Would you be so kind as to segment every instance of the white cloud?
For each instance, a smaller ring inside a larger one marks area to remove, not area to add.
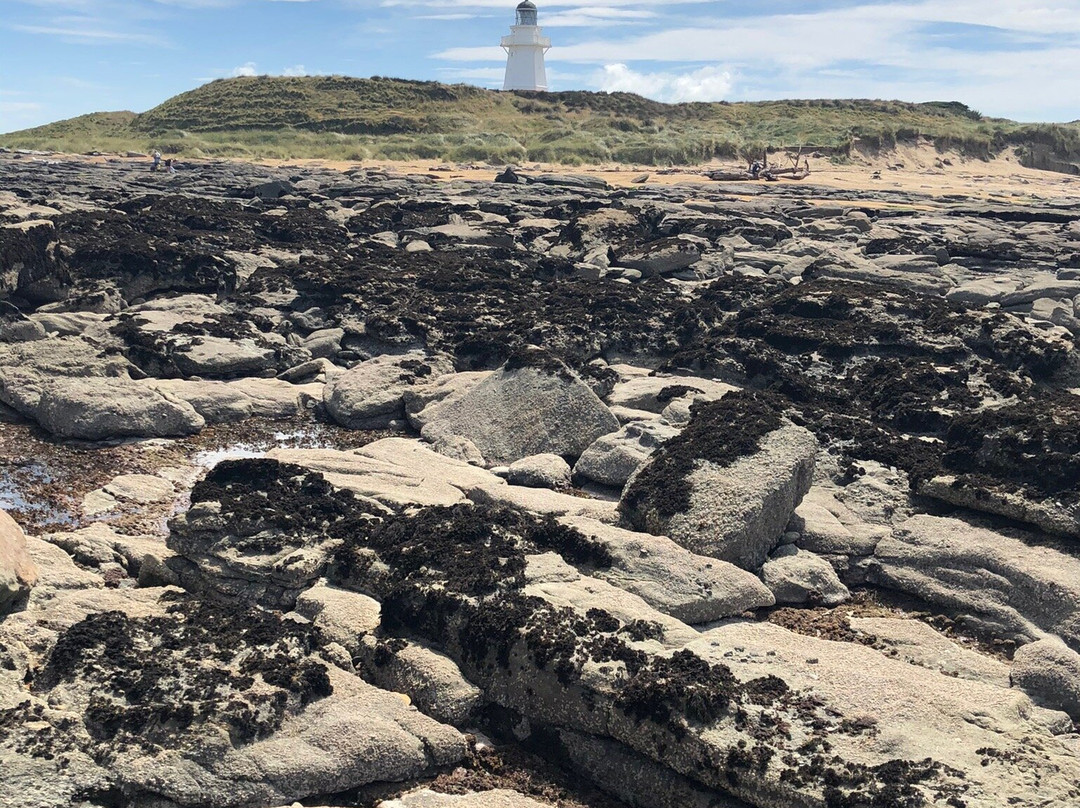
[[[425,20],[446,21],[454,21],[480,18],[487,15],[471,13],[446,13],[444,14],[418,15],[413,19]]]
[[[610,92],[630,92],[667,102],[715,101],[724,99],[732,89],[732,78],[729,72],[715,66],[706,66],[687,73],[662,72],[648,73],[636,72],[623,63],[606,64],[601,71],[594,75],[592,83],[602,90]]]
[[[232,70],[230,75],[233,77],[250,77],[258,75],[255,63],[249,61],[242,65],[236,67]]]
[[[0,101],[0,112],[6,113],[17,114],[29,112],[36,112],[43,108],[41,104],[34,102],[18,102]]]
[[[291,77],[302,77],[312,75],[317,75],[306,70],[305,66],[302,64],[298,64],[293,66],[284,68],[281,73],[282,76]]]
[[[623,24],[637,23],[658,17],[657,13],[650,10],[603,6],[599,7],[586,7],[574,8],[551,15],[544,16],[540,21],[541,27],[584,27],[600,25]]]
[[[43,112],[45,108],[42,104],[35,102],[9,101],[0,101],[0,121],[2,121],[2,127],[5,132],[13,131],[37,125],[43,122]]]
[[[121,31],[103,27],[97,20],[92,20],[87,24],[83,23],[71,25],[39,25],[19,24],[11,25],[10,29],[24,33],[54,37],[70,43],[96,45],[138,44],[152,46],[163,46],[163,42],[159,37],[142,33]]]

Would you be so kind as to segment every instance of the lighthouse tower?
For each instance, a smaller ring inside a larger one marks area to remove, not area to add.
[[[547,90],[547,82],[544,61],[544,54],[551,46],[550,39],[541,36],[541,30],[537,23],[537,8],[531,0],[525,0],[516,7],[516,19],[509,36],[502,37],[501,45],[508,55],[503,90]]]

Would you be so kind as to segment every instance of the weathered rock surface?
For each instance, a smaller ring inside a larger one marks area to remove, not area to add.
[[[848,622],[852,629],[874,638],[879,647],[883,646],[889,655],[948,676],[977,681],[1003,688],[1011,687],[1009,665],[993,657],[965,647],[945,636],[926,623],[916,619],[883,617],[850,617]]]
[[[399,356],[374,357],[337,376],[326,385],[324,399],[327,411],[334,420],[343,425],[356,429],[378,429],[404,424],[405,408],[404,396],[406,389],[424,380],[437,378],[453,371],[453,366],[444,358],[427,356],[420,351]]]
[[[4,511],[0,509],[0,614],[6,612],[13,603],[28,596],[30,589],[37,583],[38,573],[36,566],[27,552],[26,538],[18,524]]]
[[[394,507],[406,505],[449,505],[465,501],[469,494],[481,487],[508,488],[505,481],[487,471],[463,461],[437,453],[421,442],[402,438],[386,438],[352,451],[312,449],[274,450],[268,453],[268,457],[319,472],[335,486],[349,490],[371,501]]]
[[[325,535],[300,532],[293,528],[302,514],[290,512],[289,495],[294,493],[281,483],[277,461],[224,461],[192,491],[192,508],[171,520],[167,546],[177,554],[166,562],[186,589],[218,601],[258,605],[271,608],[292,608],[299,594],[320,579],[328,559]],[[331,501],[341,496],[320,476],[311,474],[298,465],[285,467],[300,480],[301,494],[306,497],[326,497]],[[272,519],[255,519],[245,513],[237,498],[249,492],[254,485],[266,496],[276,502]]]
[[[496,792],[417,798],[408,793],[442,767],[436,788],[520,783],[541,803],[563,798],[532,766],[468,756],[453,723],[529,749],[566,768],[566,789],[588,780],[638,808],[718,808],[740,798],[759,808],[948,805],[1037,808],[1080,801],[1076,727],[1053,705],[1076,713],[1077,511],[1080,501],[1080,359],[1076,350],[1080,213],[1070,202],[944,200],[886,187],[838,190],[804,183],[647,185],[615,190],[587,178],[506,171],[500,184],[396,175],[374,169],[277,168],[212,161],[164,178],[127,164],[0,156],[0,270],[0,501],[24,524],[50,525],[25,541],[39,580],[0,623],[0,802],[152,808],[372,801],[390,790],[351,791],[390,778],[403,799],[499,802]],[[807,601],[846,585],[870,588],[848,607],[772,611],[768,619],[845,642],[803,636],[747,615],[775,599],[758,577],[811,553],[819,583],[789,575]],[[574,463],[585,492],[507,485],[512,463],[544,451]],[[272,459],[221,465],[195,488],[165,547],[161,519],[174,497],[183,511],[195,452],[259,453],[270,447]],[[429,443],[343,431],[336,423],[424,430]],[[1009,665],[978,653],[976,638],[1017,654],[1009,688]],[[110,441],[108,446],[63,446],[65,435]],[[23,418],[57,432],[44,442]]]
[[[659,446],[679,434],[678,429],[656,421],[630,423],[613,433],[600,437],[588,447],[574,465],[574,474],[578,477],[604,485],[621,488],[627,481],[648,459]]]
[[[773,605],[776,600],[755,576],[727,562],[692,554],[666,537],[636,533],[587,518],[563,517],[559,522],[578,530],[603,546],[610,555],[610,565],[604,568],[591,570],[591,574],[641,597],[655,609],[690,624],[704,623]]]
[[[0,786],[0,799],[33,806],[59,806],[87,792],[114,789],[184,805],[234,806],[279,803],[376,782],[406,779],[462,758],[465,743],[457,732],[407,707],[399,698],[324,663],[312,653],[311,630],[264,613],[216,611],[210,607],[188,604],[167,608],[161,603],[153,616],[129,616],[117,611],[91,614],[61,632],[43,668],[34,675],[29,697],[4,718],[22,717],[0,743],[5,775]],[[146,647],[155,648],[154,665],[145,665]]]
[[[1023,646],[1016,652],[1010,671],[1013,683],[1029,695],[1038,703],[1052,709],[1065,711],[1076,720],[1080,715],[1080,654],[1055,638],[1040,640]]]
[[[509,466],[508,478],[509,484],[538,488],[546,488],[556,490],[568,488],[571,483],[571,468],[563,458],[557,455],[548,453],[530,456],[516,461]]]
[[[619,428],[618,422],[587,385],[560,363],[544,365],[542,356],[530,352],[511,362],[472,388],[460,398],[440,408],[436,417],[425,425],[421,433],[428,441],[444,435],[460,435],[472,440],[489,463],[509,463],[527,456],[546,453],[576,458],[598,438]]]
[[[975,625],[997,636],[1040,639],[1049,634],[1058,634],[1075,649],[1080,647],[1077,617],[1080,612],[1080,560],[1053,549],[1033,544],[955,519],[918,515],[901,524],[892,535],[878,543],[868,577],[878,585],[902,591],[958,612]]]
[[[762,567],[762,580],[774,595],[778,604],[790,604],[819,603],[834,607],[850,598],[850,592],[839,579],[836,572],[829,563],[812,552],[789,545],[785,545],[777,549]]]
[[[546,804],[527,797],[519,793],[503,789],[494,789],[477,793],[457,794],[438,793],[429,789],[419,789],[392,800],[381,801],[375,808],[543,808]]]
[[[24,413],[35,420],[45,429],[57,436],[95,441],[126,437],[170,437],[190,435],[199,431],[207,422],[187,402],[164,396],[147,383],[119,378],[96,378],[92,379],[58,379],[43,383],[36,405]]]

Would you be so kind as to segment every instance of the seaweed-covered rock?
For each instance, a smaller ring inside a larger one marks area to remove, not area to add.
[[[43,303],[62,299],[71,280],[66,267],[57,254],[57,242],[55,229],[51,221],[31,220],[17,223],[5,223],[0,226],[0,299],[17,296],[35,303]]]
[[[1080,539],[1080,489],[1076,482],[1080,477],[1080,396],[1064,391],[998,408],[989,408],[955,418],[945,437],[944,473],[922,483],[920,491],[953,504],[997,514],[1035,525],[1045,531]],[[1029,462],[1032,457],[1041,457],[1040,463]]]
[[[1003,793],[1023,800],[1030,765],[1042,772],[1042,793],[1069,800],[1077,796],[1075,754],[1051,734],[1062,729],[1054,713],[1040,712],[1016,692],[950,678],[897,661],[862,646],[806,638],[766,624],[737,622],[700,636],[658,617],[628,621],[628,605],[570,575],[565,564],[547,562],[552,553],[528,554],[549,547],[570,559],[597,552],[572,534],[554,534],[546,524],[498,510],[427,509],[411,517],[396,517],[352,536],[340,552],[334,574],[341,585],[378,591],[384,602],[384,626],[405,628],[440,644],[495,702],[526,717],[532,726],[545,724],[617,742],[705,786],[761,805],[796,803],[812,806],[888,804],[918,806],[940,794],[962,797],[968,805],[992,807]],[[1007,764],[993,769],[979,766],[987,748],[1002,749]],[[1025,736],[1038,735],[1043,751],[1034,754]],[[972,703],[987,720],[970,720]]]
[[[668,536],[694,552],[719,558],[751,570],[760,565],[779,539],[793,511],[810,486],[818,443],[809,432],[782,419],[771,402],[754,394],[730,394],[719,401],[696,405],[694,419],[681,435],[667,442],[626,486],[619,509],[638,530]]]
[[[4,763],[0,800],[31,806],[61,806],[91,794],[125,793],[147,802],[160,798],[182,806],[279,804],[318,794],[333,793],[374,782],[406,779],[462,758],[465,743],[457,732],[418,713],[396,697],[326,664],[314,653],[319,644],[315,629],[265,612],[218,608],[182,601],[162,604],[154,615],[130,617],[117,610],[90,615],[61,632],[43,667],[32,676],[29,693],[21,704],[0,714],[0,758]]]
[[[300,592],[317,582],[326,566],[329,550],[323,524],[314,516],[334,522],[346,518],[363,519],[375,518],[353,503],[353,494],[336,490],[322,476],[296,465],[258,459],[222,462],[192,490],[190,510],[171,519],[167,546],[178,554],[166,562],[186,588],[210,598],[233,603],[253,604],[273,608],[292,608]],[[258,500],[265,498],[270,507],[260,507]]]
[[[36,566],[28,554],[25,535],[17,523],[4,511],[0,509],[0,614],[6,612],[12,603],[26,597],[31,589],[37,581],[38,574]]]
[[[589,387],[560,361],[536,351],[523,351],[458,399],[439,409],[436,416],[424,426],[421,435],[429,441],[444,435],[460,435],[472,440],[489,463],[510,463],[526,456],[548,453],[576,459],[596,438],[619,429],[617,420]]]

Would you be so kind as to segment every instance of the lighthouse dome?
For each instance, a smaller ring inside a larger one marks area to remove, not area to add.
[[[536,26],[538,14],[536,5],[530,0],[523,0],[516,8],[516,24],[523,26]]]

